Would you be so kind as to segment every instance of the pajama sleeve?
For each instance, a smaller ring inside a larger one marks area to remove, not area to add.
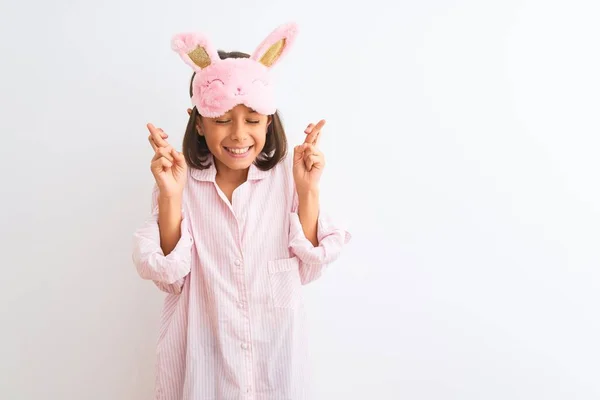
[[[181,237],[176,246],[169,254],[165,256],[160,245],[160,236],[158,222],[158,189],[155,185],[152,196],[152,211],[150,216],[140,228],[133,235],[133,261],[138,273],[142,279],[151,280],[160,290],[172,294],[179,294],[191,268],[191,254],[193,242],[189,227],[189,216],[182,209]]]
[[[290,214],[289,245],[291,251],[300,260],[300,272],[301,282],[305,285],[319,278],[327,266],[338,258],[343,248],[351,240],[351,234],[345,229],[331,219],[331,217],[325,214],[320,209],[318,219],[317,232],[318,246],[315,247],[305,236],[297,211],[298,207],[297,196],[294,196],[294,201],[293,208]]]

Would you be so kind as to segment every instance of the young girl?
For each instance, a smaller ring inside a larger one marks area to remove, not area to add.
[[[270,70],[288,51],[296,35],[296,25],[288,24],[275,29],[252,54],[216,52],[205,36],[192,34],[176,35],[172,47],[194,71],[190,92],[194,108],[188,111],[190,117],[180,154],[167,141],[168,135],[148,123],[150,142],[155,152],[150,168],[156,181],[151,218],[134,234],[133,260],[141,277],[152,281],[166,294],[157,349],[156,399],[217,400],[241,399],[270,400],[295,400],[308,398],[307,340],[301,287],[318,278],[326,266],[337,258],[342,248],[350,239],[350,234],[327,219],[319,207],[319,181],[325,165],[324,156],[317,146],[324,121],[308,125],[305,141],[288,156],[286,136],[275,105]]]

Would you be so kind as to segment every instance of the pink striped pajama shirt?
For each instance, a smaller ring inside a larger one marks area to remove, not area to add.
[[[253,165],[249,169],[247,181],[235,190],[230,203],[215,182],[216,172],[214,165],[205,170],[189,168],[183,201],[182,236],[174,250],[165,257],[160,246],[156,187],[153,194],[152,215],[134,234],[133,259],[140,277],[154,282],[158,288],[167,293],[162,314],[157,349],[155,398],[163,400],[303,400],[309,398],[309,377],[302,286],[318,278],[327,264],[335,260],[351,237],[347,231],[335,225],[321,211],[318,222],[319,247],[315,247],[305,238],[297,213],[297,202],[290,156],[269,171],[262,171]]]

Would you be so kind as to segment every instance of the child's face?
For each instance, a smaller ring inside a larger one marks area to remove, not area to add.
[[[220,117],[212,118],[203,117],[198,131],[205,137],[208,147],[214,157],[218,167],[224,167],[234,170],[240,170],[247,169],[261,152],[265,144],[267,128],[271,122],[271,117],[258,113],[244,105],[238,105]]]

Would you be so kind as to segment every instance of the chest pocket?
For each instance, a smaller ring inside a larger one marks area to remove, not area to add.
[[[269,280],[271,292],[272,303],[275,308],[288,308],[292,309],[298,307],[300,303],[302,286],[299,271],[299,261],[296,256],[291,258],[281,259],[269,261],[268,266]]]

